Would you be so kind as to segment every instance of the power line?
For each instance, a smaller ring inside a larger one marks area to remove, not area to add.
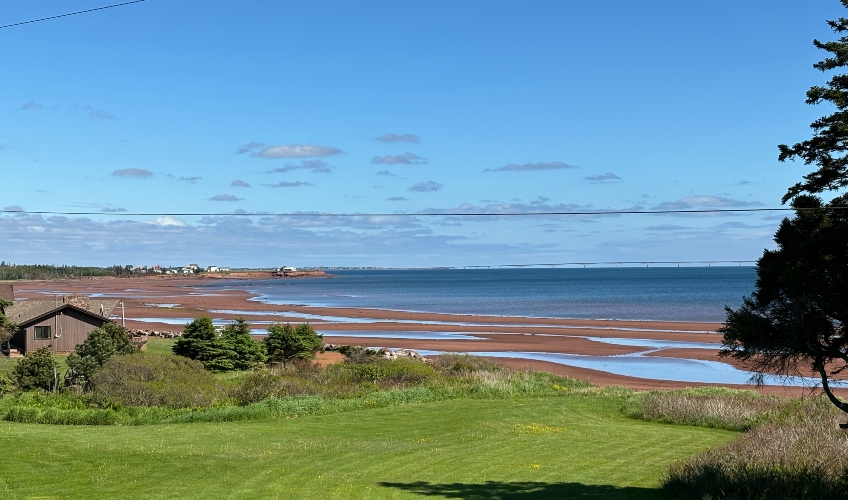
[[[333,213],[311,212],[291,212],[283,213],[261,212],[240,213],[234,212],[195,212],[173,213],[151,212],[87,212],[83,211],[73,212],[7,209],[0,209],[0,213],[43,215],[89,216],[165,216],[180,217],[203,216],[228,217],[301,217],[309,218],[318,217],[411,217],[438,216],[465,217],[521,217],[544,216],[583,216],[628,215],[678,214],[739,213],[793,211],[832,210],[848,209],[848,206],[834,206],[832,207],[816,207],[794,208],[789,207],[767,208],[709,209],[647,210],[573,211],[517,212],[447,212],[391,213]]]
[[[43,18],[21,22],[0,26],[0,29],[23,25],[70,16],[97,11],[143,2],[147,0],[133,0],[126,2],[90,9]]]

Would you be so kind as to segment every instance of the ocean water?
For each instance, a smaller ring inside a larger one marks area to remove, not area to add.
[[[257,300],[273,304],[368,308],[423,312],[534,317],[599,319],[721,322],[725,319],[724,306],[739,307],[743,296],[751,295],[757,275],[752,267],[671,267],[632,268],[596,268],[441,270],[334,271],[335,278],[317,279],[280,279],[203,284],[199,289],[238,288],[258,294]]]

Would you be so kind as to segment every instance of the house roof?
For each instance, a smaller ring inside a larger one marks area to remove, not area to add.
[[[90,300],[86,307],[69,303],[58,303],[54,300],[29,300],[17,301],[12,305],[6,308],[5,316],[11,321],[21,325],[42,318],[65,308],[70,308],[98,318],[109,318],[120,300],[116,299],[111,299],[107,300]],[[101,315],[101,305],[103,313]]]

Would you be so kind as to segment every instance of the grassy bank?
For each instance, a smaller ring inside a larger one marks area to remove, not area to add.
[[[629,397],[622,410],[632,417],[653,421],[747,431],[734,440],[698,455],[673,464],[663,478],[663,487],[672,498],[691,499],[803,499],[842,498],[848,490],[848,434],[837,426],[846,416],[823,397],[796,399],[762,396],[750,391],[735,391],[718,388],[701,388],[677,391],[637,393]]]
[[[655,498],[662,473],[671,463],[732,439],[736,434],[721,430],[660,424],[629,419],[619,411],[623,398],[606,396],[567,395],[563,397],[441,401],[289,419],[183,425],[82,427],[0,423],[0,440],[6,464],[0,474],[0,490],[12,497],[163,498],[413,498],[422,495],[440,495],[456,498],[492,497],[537,498],[584,496],[591,498]]]

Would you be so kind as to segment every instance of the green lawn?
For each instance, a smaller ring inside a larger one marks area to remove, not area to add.
[[[660,424],[630,419],[620,414],[620,398],[575,395],[543,399],[499,400],[455,400],[290,419],[210,424],[205,423],[127,427],[115,426],[91,427],[53,426],[0,422],[0,445],[4,462],[0,472],[0,496],[51,498],[412,498],[426,496],[449,498],[658,498],[657,482],[668,464],[734,438],[734,433],[712,429]]]
[[[172,348],[175,342],[175,339],[166,339],[154,337],[149,337],[146,347],[146,352],[156,354],[173,354]]]
[[[0,377],[5,377],[13,370],[17,360],[8,357],[0,354]]]

